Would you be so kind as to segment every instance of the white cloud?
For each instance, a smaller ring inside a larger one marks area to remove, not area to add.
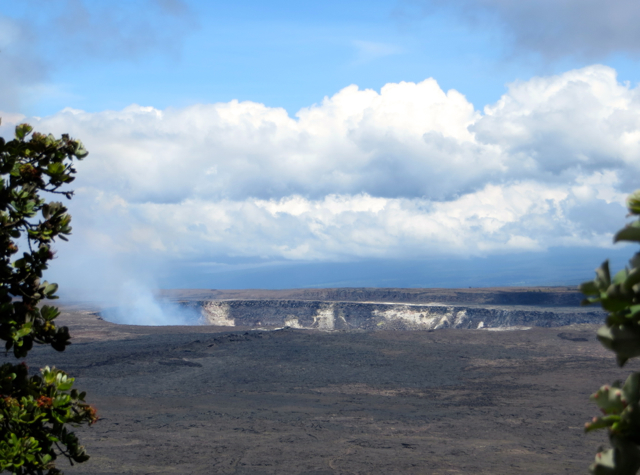
[[[621,176],[625,190],[637,185],[632,182],[640,169],[640,99],[639,90],[617,82],[615,70],[604,66],[592,66],[553,77],[537,78],[510,85],[509,90],[497,103],[485,108],[485,116],[471,127],[480,141],[497,145],[510,157],[509,168],[513,174],[518,168],[520,174],[546,180],[564,180],[580,171],[590,173],[602,170],[627,170]]]
[[[640,162],[640,106],[637,89],[617,82],[614,70],[599,65],[558,75],[514,83],[498,102],[477,112],[461,93],[441,90],[435,80],[387,85],[379,92],[349,86],[318,105],[303,109],[293,119],[280,109],[249,102],[231,102],[162,110],[134,105],[119,111],[92,113],[70,110],[32,121],[38,130],[59,134],[65,132],[82,139],[91,153],[79,166],[78,193],[72,205],[76,238],[82,249],[128,256],[149,253],[171,259],[214,260],[221,256],[274,259],[325,260],[382,257],[404,258],[443,255],[483,255],[542,250],[552,246],[610,246],[612,233],[624,223],[624,196],[634,188]]]
[[[468,101],[456,91],[443,92],[433,79],[418,83],[387,84],[380,93],[349,86],[319,105],[301,110],[297,119],[290,118],[284,110],[250,102],[201,105],[161,111],[149,107],[131,106],[117,112],[86,113],[66,110],[42,121],[40,126],[58,133],[66,131],[83,138],[93,157],[87,164],[83,185],[102,186],[94,180],[110,182],[126,200],[176,202],[195,197],[211,199],[252,197],[266,199],[298,194],[317,198],[331,193],[368,193],[375,196],[420,196],[443,197],[455,190],[469,189],[482,183],[483,177],[501,169],[500,158],[473,141],[467,127],[476,121],[478,115]]]

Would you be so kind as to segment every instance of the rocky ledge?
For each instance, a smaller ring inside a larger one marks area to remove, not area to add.
[[[483,329],[501,329],[529,327],[552,327],[576,324],[597,324],[603,321],[604,313],[596,308],[566,307],[488,306],[461,306],[432,303],[428,304],[366,302],[337,302],[298,300],[210,300],[206,301],[184,301],[183,305],[199,310],[204,323],[219,326],[238,326],[254,328],[276,328],[285,327],[331,331],[336,330],[432,330],[444,328]]]

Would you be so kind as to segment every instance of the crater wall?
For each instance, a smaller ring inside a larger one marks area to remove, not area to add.
[[[443,304],[421,304],[366,302],[337,302],[298,300],[212,300],[184,302],[186,306],[198,308],[205,323],[220,326],[240,326],[258,328],[288,327],[331,331],[355,329],[368,330],[384,329],[409,330],[428,330],[444,328],[484,329],[498,329],[514,327],[552,327],[586,323],[603,323],[604,313],[600,310],[592,308],[569,307],[545,308],[520,306],[463,306]]]
[[[578,307],[584,296],[576,287],[517,287],[453,289],[439,288],[331,288],[270,290],[252,289],[221,290],[217,289],[175,289],[159,291],[159,296],[170,300],[195,301],[222,300],[291,300],[349,302],[365,302],[426,304],[440,302],[458,306],[479,305],[490,305],[501,306],[516,305],[562,307]]]

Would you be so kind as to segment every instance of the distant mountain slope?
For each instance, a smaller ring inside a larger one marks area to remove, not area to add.
[[[570,307],[579,305],[584,296],[574,287],[500,287],[500,288],[436,289],[402,288],[342,288],[271,290],[249,289],[239,290],[195,289],[173,289],[160,291],[160,296],[178,300],[303,300],[326,301],[365,302],[423,303],[461,304],[470,305],[522,305],[533,306]]]

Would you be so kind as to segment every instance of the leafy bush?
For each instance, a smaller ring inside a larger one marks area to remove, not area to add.
[[[43,299],[56,299],[57,285],[40,280],[54,254],[51,245],[57,237],[64,240],[71,233],[70,216],[61,202],[46,202],[39,194],[46,193],[72,198],[73,192],[60,189],[74,180],[73,159],[83,159],[87,154],[81,142],[64,135],[60,139],[33,132],[31,126],[23,124],[16,127],[14,140],[7,142],[0,137],[0,339],[4,341],[7,353],[12,351],[16,358],[25,358],[35,343],[49,345],[62,352],[69,343],[70,336],[67,327],[57,327],[54,321],[60,313],[57,308],[47,305],[38,306]],[[0,366],[0,471],[8,471],[18,475],[29,474],[61,474],[54,462],[60,454],[72,462],[84,462],[89,458],[75,435],[68,430],[68,426],[96,422],[96,411],[84,401],[85,395],[72,388],[74,380],[61,370],[45,367],[36,375],[30,376],[25,362],[15,365],[7,363]],[[26,248],[21,257],[14,259],[19,251],[18,244]]]
[[[599,303],[608,313],[605,323],[597,332],[597,338],[607,348],[615,352],[618,365],[622,366],[631,358],[640,356],[640,253],[636,253],[629,262],[629,266],[612,276],[609,267],[609,262],[605,261],[596,271],[596,279],[581,284],[580,289],[587,297],[582,304]],[[640,373],[632,373],[623,385],[620,381],[603,387],[590,397],[597,404],[603,414],[585,425],[585,431],[607,428],[612,449],[598,451],[595,461],[590,468],[592,474],[599,475],[627,475],[636,474],[640,467]],[[640,242],[640,218],[618,231],[614,238],[614,242],[625,241]],[[631,215],[640,216],[640,189],[628,197],[627,204]]]

